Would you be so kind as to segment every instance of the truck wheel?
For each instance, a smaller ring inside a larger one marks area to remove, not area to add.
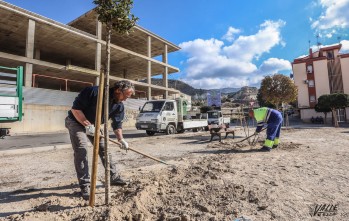
[[[197,128],[193,128],[192,131],[194,132],[198,132],[198,129]]]
[[[156,133],[155,132],[147,130],[146,132],[148,136],[152,136]]]
[[[185,131],[186,130],[182,129],[178,131],[176,132],[178,133],[184,133]]]
[[[172,125],[168,125],[166,129],[166,133],[167,135],[174,134],[175,134],[175,127]]]

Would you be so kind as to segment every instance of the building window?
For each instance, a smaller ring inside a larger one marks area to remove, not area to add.
[[[315,102],[316,100],[314,95],[310,95],[310,102]]]
[[[331,59],[329,60],[334,59],[334,54],[333,53],[335,52],[331,51],[327,51],[327,59]]]
[[[307,73],[313,73],[313,65],[309,64],[308,66],[307,64]]]
[[[314,84],[314,80],[309,80],[308,83],[308,87],[314,87],[315,85]]]

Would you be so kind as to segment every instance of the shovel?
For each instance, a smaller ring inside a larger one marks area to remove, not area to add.
[[[168,163],[164,161],[149,155],[142,152],[129,147],[128,150],[130,150],[137,153],[142,155],[146,157],[156,161],[162,163],[166,165],[175,166],[175,165],[168,164]],[[110,138],[108,138],[109,141],[116,144],[120,146],[122,145],[121,143]],[[102,134],[101,137],[105,138]]]
[[[236,143],[240,143],[256,135],[254,134],[251,135],[239,141],[235,142]],[[260,131],[263,131],[268,128],[264,128]]]

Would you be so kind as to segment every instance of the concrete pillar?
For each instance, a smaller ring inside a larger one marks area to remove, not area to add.
[[[40,53],[41,53],[40,49],[35,49],[34,57],[35,59],[40,60]]]
[[[168,97],[168,68],[167,66],[164,67],[163,80],[163,85],[166,89],[165,93],[164,94],[164,98],[167,99]],[[164,46],[164,51],[162,57],[162,61],[166,64],[168,64],[168,47],[166,43]]]
[[[26,40],[26,49],[25,54],[27,58],[34,58],[34,46],[35,28],[35,21],[30,19],[29,18],[28,25]],[[25,72],[24,76],[25,80],[24,85],[27,87],[32,87],[32,80],[33,68],[33,64],[27,63],[26,62],[25,68]]]
[[[98,77],[96,77],[95,80],[94,85],[97,86],[98,86],[100,82],[100,78]]]
[[[95,69],[99,74],[101,70],[101,52],[102,54],[101,47],[101,43],[96,42],[98,43],[96,43],[95,61]],[[98,19],[97,18],[96,25],[96,35],[99,40],[103,39],[102,38],[102,23],[98,21]],[[95,81],[95,85],[99,85],[99,77],[96,77]]]
[[[70,66],[71,64],[71,59],[66,59],[66,66]]]
[[[148,100],[151,100],[151,61],[148,61],[147,76],[147,83],[149,84],[148,88],[147,97]],[[148,57],[151,58],[151,36],[148,36],[148,43],[147,47]]]

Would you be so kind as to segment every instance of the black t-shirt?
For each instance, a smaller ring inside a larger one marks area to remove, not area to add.
[[[84,114],[87,120],[88,120],[95,125],[96,110],[98,94],[98,86],[90,86],[83,89],[75,99],[73,103],[72,109],[81,110]],[[115,102],[113,98],[113,89],[110,89],[109,94],[109,117],[112,121],[112,126],[113,130],[120,129],[122,128],[122,121],[124,118],[124,106],[122,102]],[[68,116],[72,119],[77,120],[69,109]],[[102,116],[102,124],[104,121],[103,114]]]

